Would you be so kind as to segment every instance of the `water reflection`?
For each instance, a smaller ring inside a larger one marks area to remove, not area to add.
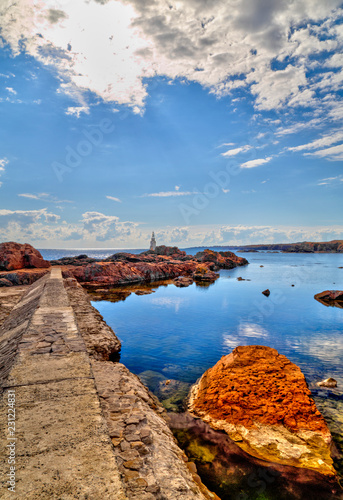
[[[236,347],[240,345],[247,345],[256,344],[256,338],[260,339],[269,337],[269,333],[267,329],[258,324],[245,321],[241,321],[238,325],[238,334],[234,334],[231,332],[224,332],[223,337],[222,344],[226,353],[227,350],[231,351]]]
[[[261,325],[254,323],[245,322],[241,321],[239,325],[238,330],[240,336],[255,338],[255,337],[260,338],[264,338],[268,337],[269,334],[267,329],[262,327]]]
[[[178,313],[180,309],[181,305],[185,305],[187,303],[187,299],[186,298],[176,297],[153,297],[150,302],[154,305],[160,306],[162,307],[173,308],[175,311],[175,313]]]

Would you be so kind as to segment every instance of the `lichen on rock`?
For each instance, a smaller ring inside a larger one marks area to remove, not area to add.
[[[189,410],[191,414],[200,417],[215,429],[223,430],[244,450],[255,457],[278,463],[311,469],[327,475],[335,475],[330,450],[332,437],[324,419],[316,407],[304,376],[298,367],[274,349],[263,346],[239,346],[230,354],[221,358],[216,365],[209,369],[192,388],[189,399]]]

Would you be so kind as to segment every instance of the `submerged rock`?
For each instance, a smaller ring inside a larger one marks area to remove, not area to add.
[[[332,437],[324,419],[316,407],[304,376],[298,367],[274,349],[263,346],[239,346],[229,355],[222,357],[215,366],[206,371],[197,384],[192,387],[189,400],[189,411],[211,425],[214,429],[223,430],[244,450],[255,457],[282,464],[311,469],[327,475],[335,475],[330,450]]]
[[[318,382],[317,381],[317,386],[322,387],[332,388],[337,387],[337,382],[336,380],[332,378],[329,378],[322,381]]]

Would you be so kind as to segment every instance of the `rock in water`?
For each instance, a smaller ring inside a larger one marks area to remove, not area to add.
[[[46,268],[50,267],[50,263],[44,260],[40,252],[28,244],[21,244],[13,242],[0,243],[0,271],[9,271],[26,268]]]
[[[319,382],[317,382],[317,386],[322,387],[332,388],[337,387],[337,381],[334,379],[330,377],[330,378],[324,380]]]
[[[282,464],[311,469],[327,475],[335,475],[330,450],[332,437],[324,419],[316,407],[304,376],[299,368],[285,357],[272,348],[263,346],[239,346],[230,354],[222,357],[215,366],[206,371],[197,383],[192,387],[189,400],[189,411],[211,425],[214,429],[223,430],[244,450],[255,457]]]
[[[324,305],[329,306],[335,306],[341,308],[343,308],[343,291],[339,290],[327,290],[322,292],[315,295],[314,296],[315,299]]]

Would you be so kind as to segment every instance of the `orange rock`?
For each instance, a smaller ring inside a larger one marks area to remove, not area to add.
[[[298,367],[274,349],[263,346],[239,346],[230,354],[221,358],[216,365],[206,371],[197,384],[192,388],[189,404],[190,412],[206,421],[214,428],[224,430],[246,451],[255,456],[280,463],[313,469],[326,474],[334,474],[330,451],[331,435],[324,419],[317,409],[312,397],[304,376]]]
[[[0,244],[0,271],[8,271],[27,268],[46,268],[50,267],[50,263],[42,258],[40,252],[28,244],[20,244],[13,242],[8,242]]]

